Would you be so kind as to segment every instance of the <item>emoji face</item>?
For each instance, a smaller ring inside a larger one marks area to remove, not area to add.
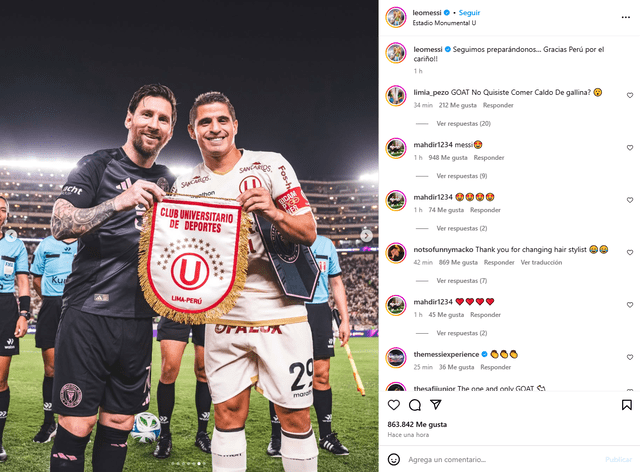
[[[505,359],[508,358],[508,354],[507,354],[506,350],[502,350],[500,354],[501,357]]]
[[[480,193],[476,194],[476,200],[479,201],[479,202],[484,200],[484,195],[483,193]]]
[[[400,458],[398,454],[393,453],[388,456],[388,461],[390,465],[395,466],[399,464],[400,460]]]
[[[474,143],[475,150],[476,149],[480,149],[482,146],[482,142],[480,140],[476,140]]]
[[[602,95],[602,89],[598,88],[594,89],[594,92],[593,92],[596,97],[598,97]]]
[[[491,355],[492,358],[497,359],[499,356],[498,352],[496,350],[492,350]]]
[[[602,245],[600,248],[600,252],[603,254],[606,254],[608,251],[608,247],[606,245]]]
[[[493,201],[495,197],[493,193],[488,193],[486,196],[487,201],[491,202],[492,201]]]
[[[469,201],[473,201],[474,197],[475,196],[471,193],[468,193],[466,196],[466,200]]]
[[[461,193],[457,193],[456,196],[456,200],[460,202],[461,201],[463,201],[464,197],[465,196]]]
[[[513,350],[510,352],[510,356],[515,359],[518,357],[517,351]]]
[[[589,249],[590,253],[595,254],[598,252],[598,247],[594,245],[591,245]]]

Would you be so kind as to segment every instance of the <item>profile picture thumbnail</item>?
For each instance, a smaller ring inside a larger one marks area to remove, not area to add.
[[[406,205],[406,197],[404,193],[398,190],[395,190],[388,193],[386,197],[386,203],[387,207],[393,211],[399,211],[403,209]]]
[[[395,28],[399,28],[405,24],[407,16],[405,11],[399,7],[391,7],[386,13],[386,21],[388,25]]]
[[[393,368],[399,368],[403,366],[406,362],[407,358],[406,354],[401,348],[395,347],[388,350],[385,356],[386,361],[389,366]]]
[[[395,85],[388,88],[386,92],[386,98],[389,104],[393,106],[401,106],[406,100],[406,92],[401,86]]]
[[[397,295],[393,295],[387,299],[385,306],[388,313],[394,316],[398,316],[402,315],[405,311],[407,306],[406,301],[402,296]]]
[[[406,48],[400,43],[392,43],[387,47],[386,51],[386,55],[388,60],[393,63],[400,63],[405,59],[406,55]]]
[[[406,388],[402,383],[398,382],[392,382],[386,387],[386,391],[406,391]]]
[[[404,156],[407,147],[405,142],[399,138],[391,138],[386,144],[385,149],[387,153],[391,158],[398,159]]]
[[[393,263],[401,263],[405,259],[406,255],[406,251],[403,245],[399,243],[393,243],[387,247],[386,256],[389,261]]]

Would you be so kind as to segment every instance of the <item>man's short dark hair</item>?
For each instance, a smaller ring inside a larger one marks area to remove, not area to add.
[[[177,103],[173,92],[166,86],[159,84],[151,84],[143,86],[135,92],[129,104],[128,111],[132,114],[134,114],[140,102],[147,96],[158,97],[164,98],[171,104],[172,110],[171,124],[173,129],[177,120]]]
[[[0,199],[5,201],[6,206],[6,210],[7,216],[9,215],[10,205],[8,201],[4,196],[0,195]],[[7,223],[8,217],[7,218],[3,224],[3,225]]]
[[[233,122],[236,121],[235,109],[229,100],[223,93],[215,91],[211,91],[199,95],[195,100],[189,114],[189,122],[192,127],[194,126],[198,107],[213,103],[224,103],[228,108]]]

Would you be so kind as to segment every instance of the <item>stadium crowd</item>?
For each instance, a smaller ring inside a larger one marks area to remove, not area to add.
[[[359,330],[377,328],[378,324],[378,253],[364,254],[339,254],[343,281],[346,289],[350,314],[352,329]],[[37,320],[37,316],[42,302],[33,289],[32,281],[30,280],[33,317],[29,323],[34,324]],[[29,255],[29,263],[33,261],[33,255],[38,243],[26,243],[25,246]],[[332,296],[329,303],[333,306],[335,305]]]
[[[342,279],[346,289],[352,329],[359,330],[377,328],[378,322],[378,253],[364,254],[340,254],[340,264],[342,271]],[[332,297],[329,305],[335,306]]]

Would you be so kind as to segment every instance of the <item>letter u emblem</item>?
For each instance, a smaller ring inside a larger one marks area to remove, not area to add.
[[[195,262],[196,265],[193,277],[191,280],[187,280],[186,275],[187,259],[183,258],[181,262],[180,273],[180,280],[184,285],[189,286],[193,285],[199,281],[200,273],[201,261],[197,260]]]

